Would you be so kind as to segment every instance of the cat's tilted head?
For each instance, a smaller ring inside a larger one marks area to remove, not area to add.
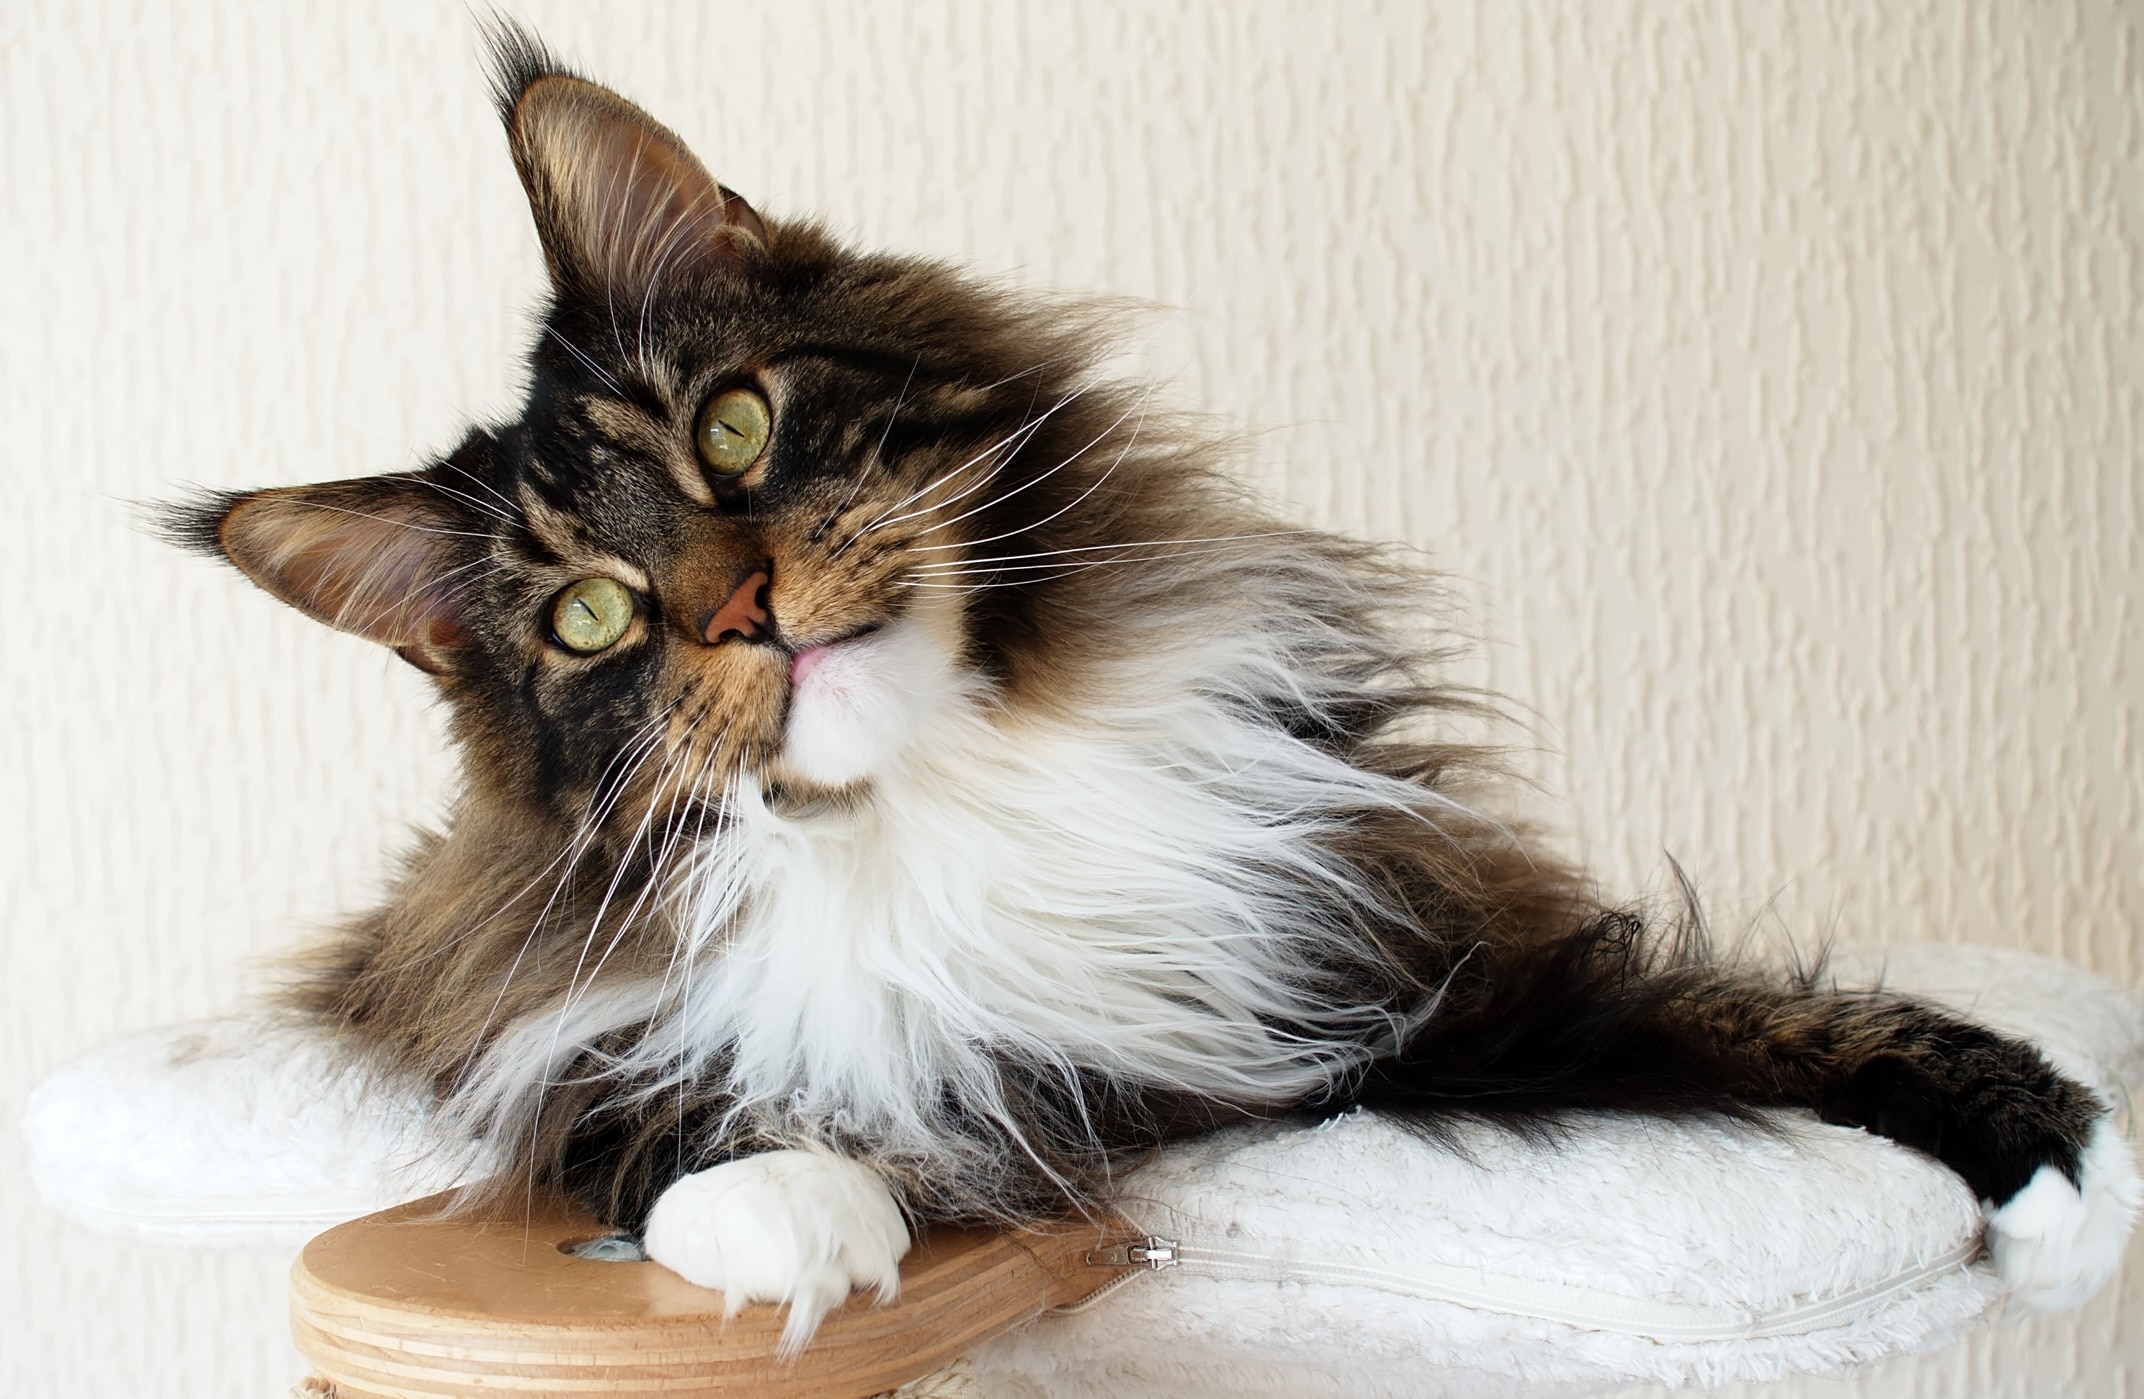
[[[625,99],[563,70],[530,40],[510,31],[498,43],[498,98],[552,281],[518,422],[474,432],[451,454],[420,472],[212,498],[183,511],[177,531],[315,618],[383,643],[440,679],[477,784],[532,795],[576,822],[614,803],[637,819],[658,786],[687,806],[737,780],[797,802],[861,790],[905,749],[922,709],[980,684],[1008,703],[1061,701],[1082,651],[1104,642],[1121,607],[1102,563],[1190,548],[1178,540],[1232,532],[1228,518],[1184,519],[1187,479],[1201,474],[1134,399],[1091,376],[1097,312],[1008,296],[923,261],[849,253],[813,225],[767,220],[715,180],[678,138]]]

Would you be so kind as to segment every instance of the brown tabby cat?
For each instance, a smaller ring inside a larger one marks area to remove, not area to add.
[[[1525,1122],[1577,1108],[1738,1115],[1788,1105],[1886,1134],[1947,1164],[1987,1203],[1996,1264],[2031,1301],[2073,1305],[2113,1270],[2137,1189],[2131,1160],[2096,1098],[2025,1045],[1913,1002],[1719,965],[1689,935],[1652,933],[1482,804],[1491,755],[1441,735],[1481,709],[1413,638],[1426,587],[1378,548],[1273,522],[1216,471],[1214,449],[1096,371],[1108,314],[986,286],[932,262],[849,251],[811,223],[768,221],[714,179],[668,129],[509,28],[494,36],[499,102],[552,280],[520,420],[478,431],[422,472],[214,497],[175,511],[174,531],[316,619],[385,644],[437,680],[467,777],[449,825],[307,974],[299,999],[374,1070],[425,1085],[510,1166],[498,1188],[558,1185],[643,1237],[651,1256],[740,1302],[787,1301],[797,1343],[858,1284],[891,1292],[911,1220],[1017,1218],[1094,1200],[1119,1168],[1173,1135],[1253,1116],[1371,1107],[1431,1126],[1457,1112]]]

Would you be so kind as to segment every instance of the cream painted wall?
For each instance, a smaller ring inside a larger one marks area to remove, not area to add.
[[[870,244],[942,255],[1038,284],[1134,294],[1175,309],[1148,322],[1136,358],[1251,441],[1258,482],[1313,521],[1434,549],[1493,640],[1482,673],[1540,715],[1537,769],[1560,821],[1616,887],[1656,887],[1672,850],[1731,920],[1773,905],[1788,928],[2027,945],[2140,986],[2144,474],[2144,10],[2105,3],[1820,2],[1081,5],[734,2],[516,6],[567,51],[665,117],[764,209],[820,212]],[[540,270],[461,5],[12,3],[0,9],[0,447],[7,648],[0,697],[0,1120],[47,1068],[116,1034],[239,1005],[263,954],[368,895],[403,827],[435,810],[451,772],[419,677],[361,643],[328,634],[132,528],[126,503],[192,482],[263,485],[407,467],[471,417],[504,411]],[[15,1146],[0,1147],[0,1394],[266,1396],[297,1369],[282,1337],[281,1259],[164,1252],[90,1237],[37,1207]],[[2080,1314],[1987,1336],[1850,1382],[1771,1387],[1762,1395],[2127,1395],[2144,1375],[2144,1265]]]

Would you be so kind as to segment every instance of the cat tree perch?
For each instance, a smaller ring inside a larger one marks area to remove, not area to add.
[[[1648,1382],[1690,1387],[1851,1368],[1946,1342],[2004,1309],[2002,1285],[1976,1258],[1979,1208],[1950,1172],[1881,1138],[1789,1116],[1773,1132],[1628,1118],[1590,1120],[1550,1147],[1486,1130],[1462,1134],[1461,1152],[1434,1147],[1363,1113],[1307,1128],[1267,1123],[1177,1145],[1132,1178],[1115,1204],[1125,1227],[1080,1226],[1028,1236],[941,1233],[918,1244],[893,1308],[859,1297],[829,1319],[801,1363],[778,1358],[779,1312],[757,1307],[724,1322],[719,1299],[650,1264],[593,1262],[558,1250],[597,1231],[591,1221],[548,1207],[505,1225],[444,1224],[412,1207],[333,1230],[308,1247],[293,1276],[299,1342],[350,1399],[478,1393],[864,1396],[961,1358],[963,1399],[1190,1399],[1199,1395],[1463,1396],[1584,1394]],[[240,1021],[137,1037],[61,1069],[34,1094],[25,1122],[36,1179],[54,1207],[98,1229],[166,1243],[295,1246],[322,1228],[439,1190],[482,1164],[426,1142],[422,1107],[362,1095],[292,1026]],[[2058,961],[1989,949],[1911,946],[1835,958],[1843,982],[1887,981],[2038,1041],[2064,1068],[2119,1103],[2144,1076],[2144,1003]],[[1170,1244],[1157,1258],[1110,1250],[1148,1236]]]
[[[524,1219],[493,1221],[440,1218],[441,1196],[382,1212],[328,1231],[305,1247],[292,1273],[292,1335],[315,1369],[314,1392],[340,1399],[448,1399],[459,1395],[593,1393],[609,1396],[748,1395],[760,1399],[860,1399],[889,1391],[951,1363],[980,1341],[1088,1296],[1129,1272],[1125,1227],[1093,1222],[1022,1232],[942,1229],[922,1239],[904,1263],[901,1299],[884,1307],[860,1297],[828,1317],[803,1355],[780,1354],[782,1314],[764,1305],[725,1317],[723,1299],[650,1262],[600,1260],[585,1247],[606,1233],[585,1213],[556,1201],[536,1201]]]

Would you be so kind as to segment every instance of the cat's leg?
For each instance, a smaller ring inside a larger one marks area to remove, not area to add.
[[[1904,997],[1830,990],[1810,982],[1721,968],[1688,953],[1655,954],[1631,921],[1606,920],[1581,934],[1528,948],[1484,949],[1454,972],[1438,1010],[1398,1056],[1373,1067],[1356,1095],[1365,1105],[1423,1115],[1463,1110],[1518,1117],[1586,1107],[1663,1113],[1730,1112],[1781,1105],[1811,1108],[1827,1121],[1866,1128],[1930,1155],[1957,1173],[1982,1201],[1992,1262],[2021,1304],[2050,1310],[2076,1306],[2115,1271],[2141,1194],[2134,1156],[2097,1095],[2055,1070],[2033,1046]]]

